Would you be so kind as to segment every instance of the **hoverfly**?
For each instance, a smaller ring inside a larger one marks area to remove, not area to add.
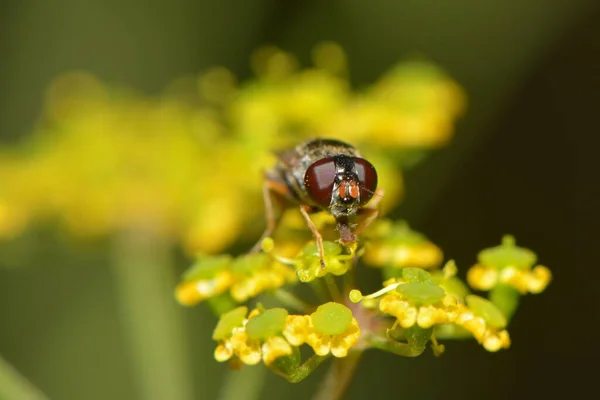
[[[335,217],[338,230],[340,234],[340,241],[344,244],[355,242],[356,236],[376,217],[378,212],[375,203],[369,208],[364,207],[376,193],[378,179],[376,170],[370,162],[361,157],[359,151],[350,144],[335,139],[311,139],[300,144],[295,147],[277,154],[278,160],[273,169],[267,171],[263,192],[266,211],[267,227],[261,239],[270,236],[276,228],[277,221],[281,214],[276,217],[273,207],[273,197],[284,201],[286,206],[295,204],[300,206],[300,210],[314,236],[320,256],[321,267],[325,267],[324,261],[323,238],[312,221],[309,214],[320,211],[326,211]],[[360,215],[365,217],[361,225],[353,231],[350,218]],[[259,249],[261,241],[259,241],[253,250]],[[378,192],[378,197],[377,204],[382,195]]]

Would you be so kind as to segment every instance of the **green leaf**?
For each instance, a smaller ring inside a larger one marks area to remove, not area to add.
[[[316,330],[323,334],[332,335],[342,334],[349,326],[353,317],[352,313],[349,308],[339,303],[334,302],[330,302],[319,306],[315,312],[311,315],[311,319]]]
[[[266,339],[279,333],[283,330],[288,314],[287,310],[280,308],[267,309],[264,313],[263,313],[249,320],[246,326],[246,331],[250,339]]]

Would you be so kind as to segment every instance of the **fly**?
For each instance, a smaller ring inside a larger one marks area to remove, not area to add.
[[[300,210],[314,236],[319,253],[321,266],[325,267],[324,261],[323,238],[310,218],[310,214],[319,211],[326,211],[335,217],[337,228],[340,234],[340,241],[344,244],[355,242],[357,236],[377,215],[376,203],[370,208],[365,207],[376,193],[378,179],[376,170],[370,162],[360,156],[359,150],[349,144],[335,139],[312,139],[302,143],[291,149],[279,153],[276,165],[267,172],[263,192],[266,211],[267,227],[262,238],[271,236],[281,215],[276,217],[273,207],[273,198],[284,200],[286,207],[295,204],[300,206]],[[352,231],[351,218],[360,215],[365,217],[361,225]],[[256,251],[261,241],[255,247]],[[377,195],[381,199],[381,192]]]

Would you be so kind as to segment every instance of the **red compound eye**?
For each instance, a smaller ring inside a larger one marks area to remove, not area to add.
[[[374,194],[377,187],[378,180],[376,171],[372,164],[366,160],[361,158],[353,157],[359,181],[360,197],[360,205],[364,205],[371,199]]]
[[[308,194],[313,201],[320,206],[325,208],[329,206],[331,202],[333,186],[336,174],[336,165],[333,157],[327,157],[313,163],[306,171],[304,179],[305,186]]]

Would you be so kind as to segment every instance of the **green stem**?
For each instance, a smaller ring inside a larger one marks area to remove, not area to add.
[[[310,285],[320,302],[325,302],[330,301],[330,298],[328,290],[325,283],[322,279],[316,279],[312,281],[311,280]]]
[[[328,356],[319,356],[314,353],[311,357],[306,360],[303,364],[296,367],[292,371],[285,372],[280,369],[276,368],[272,368],[273,371],[287,379],[289,382],[294,383],[300,382],[310,375],[320,364],[328,358]]]
[[[499,308],[508,321],[510,321],[519,304],[520,298],[520,293],[510,286],[501,284],[499,284],[490,291],[489,298],[490,301]]]
[[[354,351],[349,353],[347,357],[335,359],[327,375],[321,384],[320,388],[313,398],[313,400],[340,400],[349,385],[356,370],[363,351]]]
[[[117,288],[119,305],[133,366],[134,376],[140,392],[140,398],[147,400],[179,399],[184,400],[193,400],[193,387],[190,373],[188,354],[181,310],[174,301],[173,292],[175,281],[170,263],[170,242],[151,229],[131,229],[118,236],[113,253],[112,265]]]
[[[273,292],[273,295],[285,306],[294,309],[303,313],[307,313],[311,312],[314,308],[313,306],[305,302],[292,293],[283,289],[278,289]]]
[[[218,397],[219,400],[255,400],[260,398],[260,395],[266,379],[266,369],[262,365],[246,367],[239,371],[229,371],[226,381]]]
[[[368,339],[369,344],[373,347],[402,356],[409,357],[416,357],[422,354],[426,348],[431,337],[432,329],[423,329],[416,326],[405,330],[405,337],[408,342],[405,343],[376,335],[372,335]]]
[[[332,300],[338,302],[343,302],[343,298],[339,288],[335,279],[332,275],[328,274],[323,277],[323,278],[326,284],[326,286]]]
[[[0,399],[21,400],[49,400],[46,396],[30,382],[2,357],[0,355]]]

